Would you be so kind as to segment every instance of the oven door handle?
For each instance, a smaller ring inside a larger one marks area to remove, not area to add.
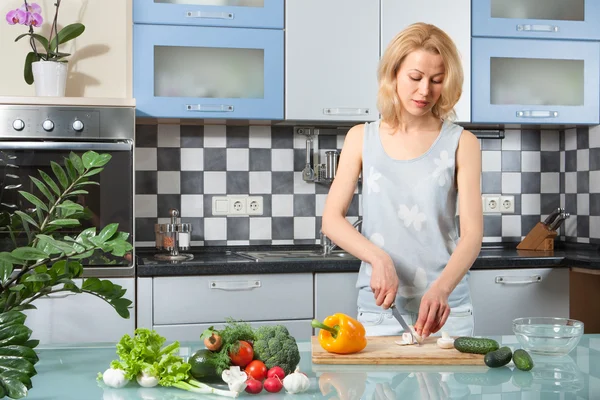
[[[131,140],[120,142],[71,142],[49,141],[32,142],[24,141],[0,141],[0,150],[60,150],[83,151],[91,150],[98,151],[131,151],[133,144]]]

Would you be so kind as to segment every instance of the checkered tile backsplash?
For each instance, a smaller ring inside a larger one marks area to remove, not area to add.
[[[192,245],[299,244],[314,243],[318,240],[323,208],[328,190],[326,185],[303,182],[301,175],[305,162],[305,136],[294,135],[292,127],[237,126],[211,125],[201,126],[160,124],[156,125],[136,125],[136,245],[141,246],[154,246],[154,223],[168,221],[168,209],[178,208],[184,221],[193,225]],[[570,129],[566,131],[507,130],[505,140],[481,139],[483,162],[482,193],[501,193],[515,195],[515,214],[484,215],[485,241],[519,240],[539,221],[560,204],[572,215],[562,229],[563,240],[600,243],[600,127]],[[227,194],[247,194],[263,196],[264,215],[253,217],[212,216],[212,197]],[[320,150],[341,149],[345,135],[330,136],[322,135],[319,139]],[[355,221],[360,214],[360,196],[358,188],[348,211],[348,220]]]

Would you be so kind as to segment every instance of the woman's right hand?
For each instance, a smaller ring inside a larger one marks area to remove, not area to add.
[[[375,297],[377,307],[382,305],[384,309],[388,309],[394,302],[396,297],[399,284],[399,280],[397,274],[392,258],[387,255],[372,263],[372,272],[370,284]]]

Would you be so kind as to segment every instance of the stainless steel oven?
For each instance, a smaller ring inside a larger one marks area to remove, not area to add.
[[[0,108],[0,218],[4,219],[18,210],[31,212],[35,206],[18,193],[23,190],[44,198],[29,176],[33,176],[43,181],[41,175],[45,173],[57,180],[51,164],[55,162],[65,168],[64,160],[72,152],[81,155],[89,150],[111,154],[111,159],[102,172],[89,178],[97,181],[100,185],[86,185],[89,194],[70,199],[83,205],[86,209],[86,214],[82,220],[82,226],[75,227],[76,233],[87,227],[96,227],[98,231],[110,223],[118,223],[120,231],[129,233],[129,240],[134,246],[134,149],[135,107],[97,107],[30,105],[2,105]],[[109,277],[127,277],[135,275],[134,255],[118,257],[98,252],[91,257],[83,260],[84,276]],[[14,243],[7,230],[1,230],[0,235],[0,251],[12,251]],[[26,232],[15,232],[17,243],[22,246],[28,242]],[[62,227],[58,234],[69,235],[73,229]]]

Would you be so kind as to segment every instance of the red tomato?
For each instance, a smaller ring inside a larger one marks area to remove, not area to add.
[[[229,353],[229,356],[233,365],[239,366],[243,368],[250,363],[253,359],[254,354],[252,346],[246,341],[238,341],[238,343],[232,347]]]
[[[244,371],[248,374],[247,375],[259,381],[262,381],[267,378],[267,372],[268,370],[266,366],[262,361],[258,360],[252,360],[246,367]]]

